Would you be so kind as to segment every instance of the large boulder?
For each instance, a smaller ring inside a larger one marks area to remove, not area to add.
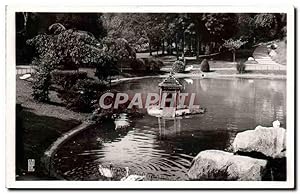
[[[253,130],[248,130],[237,134],[233,142],[232,147],[234,152],[246,153],[261,154],[264,156],[272,158],[281,158],[285,157],[286,147],[286,131],[285,129],[275,125],[275,122],[274,127],[266,127],[258,126]]]
[[[235,155],[232,153],[227,152],[218,150],[207,150],[199,153],[194,159],[191,167],[188,172],[188,177],[193,180],[227,180],[250,181],[257,181],[262,180],[266,172],[267,161],[262,159],[257,159],[244,156]]]

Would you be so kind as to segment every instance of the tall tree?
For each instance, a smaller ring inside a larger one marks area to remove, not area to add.
[[[101,17],[102,13],[60,13],[56,14],[56,22],[60,23],[66,27],[68,29],[74,28],[74,29],[86,31],[92,33],[96,38],[100,38],[105,36],[106,35],[106,31],[103,27],[102,21],[100,17]]]

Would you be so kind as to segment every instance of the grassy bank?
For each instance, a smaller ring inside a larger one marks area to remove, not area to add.
[[[25,179],[29,176],[34,177],[46,178],[47,176],[44,171],[43,166],[40,161],[46,149],[59,137],[65,132],[80,124],[80,121],[74,120],[63,120],[58,118],[46,116],[38,115],[25,108],[18,113],[21,118],[17,126],[17,139],[23,142],[23,146],[21,145],[17,147],[17,152],[21,157],[18,158],[18,163],[17,174],[19,175],[18,179]],[[35,159],[35,172],[27,172],[27,159]]]
[[[59,137],[66,132],[78,125],[87,118],[87,114],[78,113],[68,110],[62,106],[56,97],[56,94],[52,93],[51,96],[53,100],[50,104],[42,103],[38,103],[34,101],[31,95],[32,90],[31,83],[23,80],[17,79],[16,83],[17,95],[16,102],[22,106],[17,106],[17,116],[16,114],[17,121],[16,125],[17,159],[17,166],[16,171],[17,175],[17,180],[22,180],[44,178],[48,178],[41,164],[40,160],[45,150]],[[27,172],[27,159],[35,159],[35,172]]]

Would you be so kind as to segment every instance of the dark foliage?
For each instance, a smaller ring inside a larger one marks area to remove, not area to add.
[[[85,72],[79,71],[75,71],[57,70],[53,70],[55,71],[51,72],[51,76],[54,84],[56,84],[60,86],[65,89],[68,89],[75,85],[79,79],[86,79],[87,77],[87,73]]]
[[[51,80],[51,72],[52,72],[54,68],[53,61],[49,60],[49,57],[45,57],[45,60],[40,61],[40,63],[38,67],[34,76],[33,88],[33,92],[32,94],[34,99],[41,102],[48,102],[49,100],[49,90],[52,83]]]
[[[72,28],[80,30],[87,31],[91,33],[98,38],[103,37],[107,34],[106,30],[103,28],[102,21],[100,18],[102,14],[100,13],[61,13],[57,14],[56,15],[56,21],[64,25],[67,29],[71,29]]]
[[[75,111],[82,112],[92,112],[94,109],[94,104],[98,102],[99,94],[102,91],[106,88],[106,83],[98,81],[87,79],[81,79],[77,80],[76,84],[69,88],[62,89],[58,91],[58,95],[65,103],[67,108],[68,108]]]
[[[132,68],[133,72],[138,73],[155,73],[159,72],[162,66],[163,66],[163,62],[162,61],[158,59],[148,58],[144,58],[142,59],[135,59],[131,61],[130,66]]]
[[[143,59],[138,58],[134,60],[130,63],[131,69],[132,67],[133,72],[137,72],[135,73],[145,71],[146,68],[144,67],[146,67],[145,62]]]

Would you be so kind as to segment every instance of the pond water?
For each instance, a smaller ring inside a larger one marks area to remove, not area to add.
[[[142,118],[130,119],[130,128],[115,131],[113,123],[105,123],[82,132],[63,145],[53,159],[53,167],[62,178],[69,180],[101,180],[97,167],[99,163],[105,166],[112,164],[116,175],[116,180],[125,175],[124,167],[129,167],[131,174],[146,175],[146,180],[187,180],[187,172],[191,164],[192,159],[201,151],[208,149],[214,149],[227,150],[237,133],[249,129],[254,129],[257,125],[272,126],[273,120],[279,120],[284,128],[286,124],[286,80],[243,79],[239,78],[225,79],[207,79],[180,80],[184,86],[184,92],[191,93],[196,93],[195,103],[207,109],[206,113],[183,118],[169,119],[160,119],[150,116],[146,112]],[[145,94],[152,92],[158,92],[158,85],[162,80],[161,78],[139,80],[121,83],[116,88],[131,95],[137,92]],[[122,119],[126,119],[126,115],[123,115]]]

